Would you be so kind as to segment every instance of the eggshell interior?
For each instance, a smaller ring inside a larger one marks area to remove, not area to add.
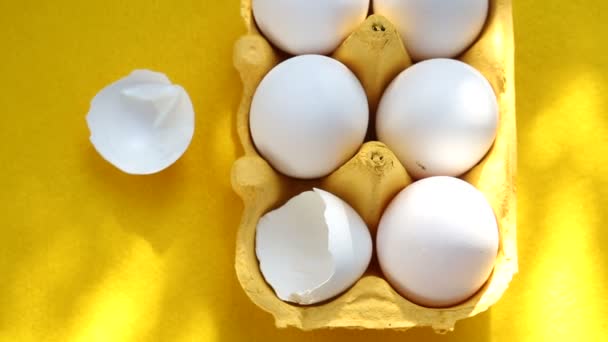
[[[368,267],[372,253],[372,245],[371,236],[367,227],[357,212],[341,199],[330,193],[319,189],[315,189],[302,193],[292,198],[279,209],[269,212],[261,218],[257,226],[256,251],[261,270],[266,280],[274,289],[278,297],[283,300],[304,305],[309,305],[330,299],[348,288],[361,277]]]
[[[257,84],[270,69],[285,57],[278,52],[259,33],[252,18],[250,0],[243,0],[241,11],[248,33],[236,42],[234,62],[243,82],[243,97],[236,117],[238,134],[245,154],[235,162],[232,172],[232,185],[245,204],[241,224],[238,229],[235,267],[241,286],[254,303],[274,316],[277,327],[293,326],[305,330],[336,327],[382,329],[407,329],[418,326],[428,326],[439,332],[451,331],[457,321],[476,315],[486,310],[500,299],[517,270],[516,219],[516,131],[514,93],[512,15],[511,0],[492,0],[486,26],[477,42],[459,58],[479,70],[490,82],[497,95],[500,112],[499,126],[495,143],[484,159],[462,178],[483,192],[496,213],[499,228],[500,245],[495,267],[490,279],[479,292],[465,302],[449,308],[432,309],[413,304],[401,296],[386,282],[374,259],[362,278],[346,292],[330,301],[312,306],[303,307],[281,301],[263,279],[255,253],[255,232],[258,221],[263,214],[282,205],[295,194],[317,187],[332,192],[346,201],[362,216],[374,236],[380,215],[388,203],[402,188],[411,183],[411,179],[392,152],[381,143],[370,141],[364,144],[357,155],[335,172],[324,179],[307,181],[291,179],[278,173],[258,155],[251,140],[248,122],[249,109]],[[370,107],[375,106],[375,100],[394,76],[411,62],[398,36],[390,23],[382,17],[374,15],[369,17],[345,42],[333,56],[346,64],[360,78],[370,98]],[[383,24],[386,30],[378,29]]]
[[[101,156],[114,166],[126,173],[139,175],[152,174],[163,170],[171,165],[183,155],[191,142],[194,131],[194,112],[190,98],[182,87],[174,84],[163,74],[147,70],[135,70],[129,75],[103,88],[92,100],[90,109],[86,117],[87,124],[91,133],[90,141]]]

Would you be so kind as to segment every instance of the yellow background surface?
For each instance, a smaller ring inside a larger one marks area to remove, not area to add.
[[[230,165],[240,153],[235,137],[233,117],[240,97],[240,82],[231,62],[233,42],[244,32],[238,13],[238,1],[66,1],[1,1],[0,6],[0,231],[0,341],[420,341],[604,341],[608,339],[608,187],[608,49],[607,40],[608,2],[560,0],[551,1],[515,0],[517,120],[519,133],[518,221],[520,272],[501,301],[488,312],[458,324],[455,332],[441,337],[423,328],[404,333],[336,330],[310,333],[274,329],[272,317],[255,307],[240,289],[233,269],[235,234],[242,207],[229,185]],[[99,89],[137,68],[147,68],[165,72],[173,81],[184,86],[191,95],[197,115],[195,139],[184,157],[168,170],[153,176],[135,177],[122,174],[100,158],[89,143],[85,117],[91,99]]]

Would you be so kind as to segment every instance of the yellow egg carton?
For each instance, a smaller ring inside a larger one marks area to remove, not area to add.
[[[384,144],[374,141],[366,142],[352,159],[329,176],[319,180],[296,180],[279,174],[257,153],[251,138],[249,127],[249,111],[253,95],[260,81],[276,64],[288,57],[272,47],[257,29],[252,16],[251,0],[242,0],[241,13],[249,32],[239,39],[235,46],[234,63],[240,73],[243,85],[243,94],[236,120],[238,134],[245,154],[234,163],[232,174],[233,188],[244,201],[244,209],[241,224],[238,230],[235,267],[241,286],[254,303],[274,316],[278,328],[291,326],[306,330],[335,327],[403,330],[419,326],[428,326],[439,332],[451,331],[458,320],[474,316],[486,310],[501,298],[517,269],[516,218],[516,140],[512,16],[511,0],[490,0],[490,9],[485,28],[476,43],[458,59],[477,69],[488,79],[497,95],[500,112],[500,121],[496,140],[492,148],[479,164],[462,177],[483,192],[495,211],[499,227],[500,245],[494,271],[484,287],[474,296],[461,304],[447,308],[427,308],[414,304],[397,293],[383,277],[375,257],[363,277],[345,293],[324,303],[311,306],[300,306],[281,301],[265,281],[260,271],[255,251],[256,226],[261,216],[285,203],[289,198],[314,187],[322,188],[335,194],[350,204],[364,219],[374,236],[381,214],[392,198],[412,181],[404,168],[395,156]],[[372,15],[337,49],[333,56],[345,64],[356,74],[366,90],[372,115],[384,90],[394,77],[412,63],[394,26],[381,16]],[[374,120],[373,115],[369,120],[372,132]]]

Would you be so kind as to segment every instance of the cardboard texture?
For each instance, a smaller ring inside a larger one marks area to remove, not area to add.
[[[234,63],[241,76],[243,87],[242,100],[237,115],[237,131],[245,154],[234,163],[232,174],[233,188],[243,200],[245,208],[237,236],[236,271],[242,287],[255,304],[274,315],[277,327],[293,326],[305,330],[335,327],[403,330],[418,326],[428,326],[439,332],[451,331],[458,320],[474,316],[486,310],[500,299],[517,270],[516,213],[516,137],[511,0],[492,0],[487,24],[477,42],[459,58],[482,72],[492,85],[497,95],[500,111],[500,123],[495,143],[484,159],[462,178],[475,186],[485,194],[497,216],[500,233],[500,245],[494,272],[483,288],[474,296],[465,302],[451,308],[433,309],[417,306],[400,295],[384,280],[374,257],[366,274],[348,291],[328,302],[306,307],[286,303],[277,298],[260,273],[255,253],[255,233],[257,222],[263,214],[283,204],[287,199],[314,186],[330,191],[347,201],[366,221],[373,236],[382,211],[395,194],[413,181],[391,151],[380,142],[367,141],[352,159],[325,179],[309,181],[295,180],[279,174],[257,153],[250,136],[248,121],[250,104],[257,85],[268,71],[287,56],[273,48],[257,29],[251,13],[251,0],[243,0],[241,10],[248,33],[237,41],[234,54]],[[358,76],[367,92],[372,114],[384,89],[397,74],[412,63],[393,25],[381,16],[372,15],[334,52],[333,57],[343,62]]]

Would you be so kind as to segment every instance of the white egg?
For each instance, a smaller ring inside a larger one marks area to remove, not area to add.
[[[119,169],[130,174],[152,174],[167,168],[183,155],[190,143],[194,132],[194,112],[189,96],[181,86],[172,84],[168,78],[163,74],[146,70],[136,70],[126,77],[102,89],[92,100],[90,110],[86,118],[91,135],[90,140],[102,157]]]
[[[265,36],[280,49],[294,55],[307,54],[328,54],[335,50],[350,33],[367,18],[370,0],[252,0],[252,6],[253,12],[257,25]]]
[[[476,40],[484,25],[488,12],[489,0],[374,0],[374,12],[384,16],[396,26],[400,32],[406,48],[414,60],[421,60],[433,58],[448,58],[457,56],[470,46]]]
[[[256,239],[256,251],[262,274],[281,300],[302,304],[313,304],[332,298],[352,286],[363,274],[367,268],[372,254],[372,242],[368,228],[358,214],[343,200],[323,190],[315,189],[300,194],[292,198],[283,206],[264,215],[257,224]]]
[[[432,176],[458,176],[469,170],[480,161],[491,147],[496,136],[498,124],[498,106],[496,97],[491,86],[481,73],[465,63],[448,59],[432,59],[417,64],[405,70],[389,85],[380,102],[376,119],[377,137],[392,150],[414,178],[422,178]]]
[[[487,280],[493,269],[498,249],[499,239],[497,223],[492,209],[482,194],[471,185],[457,178],[445,177],[432,177],[414,183],[398,194],[388,207],[382,217],[378,229],[376,245],[379,262],[383,272],[392,286],[405,297],[417,304],[430,307],[447,307],[460,303],[475,294]]]
[[[250,127],[253,140],[260,154],[278,171],[292,177],[308,179],[323,177],[335,170],[355,154],[365,138],[369,118],[367,99],[363,88],[354,74],[343,64],[328,57],[317,55],[304,55],[292,58],[278,65],[267,74],[258,87],[253,98],[250,113]]]

